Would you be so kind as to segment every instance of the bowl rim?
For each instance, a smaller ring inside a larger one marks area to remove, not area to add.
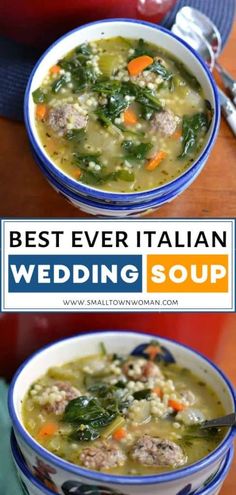
[[[233,428],[229,428],[229,430],[219,445],[209,454],[202,459],[186,467],[170,472],[149,476],[127,476],[107,474],[87,469],[64,460],[48,451],[37,442],[27,431],[18,419],[14,406],[14,391],[17,380],[24,368],[39,354],[50,348],[61,344],[66,341],[71,342],[87,336],[99,335],[104,338],[109,334],[111,336],[117,336],[125,333],[127,337],[138,336],[145,338],[150,337],[158,338],[168,345],[168,343],[173,343],[207,362],[213,369],[213,371],[218,373],[225,383],[231,395],[234,406],[234,410],[236,410],[236,397],[234,389],[230,381],[221,369],[206,356],[190,347],[175,340],[159,336],[155,334],[131,331],[124,329],[122,330],[105,330],[107,331],[98,330],[86,332],[82,332],[75,336],[63,338],[47,345],[37,351],[23,362],[16,372],[9,387],[8,398],[8,404],[9,414],[14,427],[26,444],[36,453],[46,460],[59,468],[82,477],[112,484],[141,485],[158,484],[180,479],[186,475],[190,475],[216,461],[225,450],[232,442],[235,432]]]
[[[82,25],[64,34],[48,47],[41,56],[35,65],[31,73],[26,87],[24,99],[24,120],[29,139],[35,151],[39,157],[51,172],[59,178],[65,185],[76,189],[84,194],[91,195],[100,199],[107,199],[119,201],[127,201],[131,200],[135,197],[141,200],[155,194],[156,191],[163,193],[170,187],[170,184],[176,184],[177,187],[179,182],[187,176],[190,171],[194,171],[200,161],[206,160],[214,144],[220,124],[220,108],[219,97],[216,84],[207,66],[203,60],[193,48],[185,41],[167,29],[159,25],[154,24],[147,21],[125,18],[111,18],[88,23]],[[35,73],[43,60],[51,50],[69,36],[81,30],[86,30],[87,27],[97,25],[110,24],[116,24],[123,23],[128,25],[133,24],[143,25],[164,33],[185,47],[197,60],[206,76],[213,93],[214,105],[213,107],[214,111],[212,127],[207,142],[202,151],[190,167],[179,176],[171,181],[160,187],[142,191],[129,193],[120,193],[105,191],[87,186],[71,178],[58,169],[56,165],[43,152],[39,146],[31,126],[29,111],[31,95],[31,87]]]
[[[13,431],[12,429],[10,438],[11,450],[12,454],[15,461],[17,465],[20,470],[30,482],[40,490],[46,495],[54,495],[54,492],[49,489],[42,484],[30,471],[26,463],[18,445]],[[227,452],[225,457],[222,462],[222,463],[213,479],[207,485],[197,492],[200,495],[210,495],[212,488],[217,488],[222,481],[224,481],[232,463],[233,458],[234,454],[234,448],[233,443]]]

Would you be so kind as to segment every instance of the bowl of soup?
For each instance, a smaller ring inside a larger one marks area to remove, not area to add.
[[[219,122],[219,103],[215,84],[205,64],[193,49],[172,33],[161,27],[146,22],[123,19],[93,22],[78,28],[62,37],[47,50],[36,65],[30,77],[25,96],[25,121],[31,144],[39,162],[66,190],[80,197],[87,197],[102,205],[109,203],[112,207],[117,204],[128,206],[156,199],[161,203],[166,196],[176,197],[178,190],[188,187],[190,177],[195,178],[204,165],[216,138]]]
[[[183,494],[186,486],[191,485],[191,491],[202,488],[209,478],[217,472],[232,443],[234,435],[234,429],[200,429],[201,422],[235,411],[235,399],[233,387],[222,372],[210,361],[198,353],[176,342],[146,334],[123,331],[110,331],[84,334],[57,342],[39,351],[20,367],[12,382],[9,393],[9,410],[18,445],[31,472],[45,480],[47,487],[49,482],[56,492],[64,495],[63,487],[70,482],[94,485],[115,494],[126,495],[159,493],[163,495]]]
[[[11,436],[11,445],[12,455],[23,491],[27,495],[53,495],[53,488],[48,482],[48,487],[37,477],[32,474],[26,464],[15,439],[14,435]],[[204,487],[204,488],[198,491],[198,495],[218,495],[224,481],[227,476],[232,463],[234,452],[233,446],[231,447],[217,472],[209,482]],[[100,495],[112,495],[114,492],[104,487],[101,491],[96,486],[76,483],[72,481],[65,484],[63,491],[64,495],[82,495],[80,494],[89,495],[93,494]],[[189,495],[191,492],[191,486],[186,486],[184,494]]]

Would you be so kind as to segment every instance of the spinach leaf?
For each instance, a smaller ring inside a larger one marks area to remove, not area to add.
[[[103,382],[98,382],[93,384],[88,387],[88,391],[94,394],[98,397],[106,397],[112,390],[112,386],[109,385]]]
[[[137,93],[136,98],[135,96],[136,101],[142,105],[147,107],[150,109],[157,111],[161,111],[163,108],[163,107],[159,99],[153,95],[151,91],[147,89],[144,89],[140,88],[140,89]]]
[[[122,180],[126,182],[133,182],[135,180],[135,176],[134,172],[130,171],[126,169],[122,169],[116,172],[116,178],[120,180]]]
[[[145,159],[147,154],[152,148],[152,144],[150,143],[144,143],[136,144],[132,141],[130,140],[126,140],[122,143],[122,147],[125,153],[125,155],[128,159],[135,160],[141,160]]]
[[[149,46],[143,39],[139,39],[132,55],[132,56],[129,57],[129,61],[135,58],[143,55],[147,55],[153,57],[155,56],[154,50],[149,47]]]
[[[96,75],[92,66],[85,66],[85,67],[81,65],[82,66],[77,66],[76,70],[73,70],[71,74],[72,74],[72,78],[73,90],[76,93],[81,91],[85,86],[95,82],[96,80]]]
[[[53,83],[51,88],[53,93],[55,94],[59,92],[61,89],[61,88],[65,86],[67,82],[67,78],[65,74],[64,74],[60,77]]]
[[[113,81],[105,79],[107,80],[99,81],[91,87],[92,91],[107,95],[108,103],[105,105],[99,107],[95,112],[104,126],[109,126],[120,114],[128,105],[128,103],[124,97],[128,95],[134,97],[135,101],[141,105],[141,115],[147,120],[153,116],[154,111],[161,111],[163,108],[159,99],[148,89],[140,87],[130,81],[124,82],[113,80]]]
[[[152,109],[149,107],[140,104],[140,116],[145,120],[150,121],[154,115],[155,111],[156,110]]]
[[[95,440],[100,437],[100,432],[89,425],[82,425],[82,428],[80,427],[74,430],[69,436],[72,440],[79,441],[91,441]]]
[[[71,400],[67,405],[64,412],[63,421],[71,423],[83,424],[87,424],[91,422],[102,418],[107,417],[107,413],[101,405],[97,398],[93,398],[85,396],[80,396],[75,399]]]
[[[58,63],[64,70],[71,73],[71,79],[73,86],[73,92],[79,92],[87,85],[96,83],[97,76],[92,65],[90,61],[91,51],[89,45],[84,44],[78,47],[77,47],[74,54],[68,58],[62,59]]]
[[[92,52],[91,48],[88,43],[84,43],[75,48],[75,53],[77,54],[81,54],[87,58],[90,58],[92,54]]]
[[[97,110],[93,113],[98,116],[98,120],[102,123],[104,127],[108,127],[112,122],[111,118],[107,115],[106,107],[102,106],[101,106],[97,108]]]
[[[152,91],[146,88],[142,88],[135,84],[130,81],[128,82],[122,82],[120,91],[121,90],[123,94],[128,95],[134,96],[135,100],[136,101],[145,106],[147,106],[152,109],[156,111],[160,111],[163,109],[162,105],[160,101],[157,97],[153,95]]]
[[[182,134],[183,138],[182,145],[182,151],[178,158],[180,159],[184,158],[196,148],[197,144],[198,138],[201,132],[206,133],[209,126],[209,122],[207,113],[201,112],[190,116],[185,115],[183,118],[182,129]]]
[[[199,82],[195,76],[190,72],[188,70],[184,64],[180,61],[175,59],[174,61],[175,65],[179,71],[181,76],[183,77],[189,86],[193,89],[200,92],[201,86]]]
[[[106,169],[101,163],[99,159],[100,155],[99,153],[90,154],[76,153],[74,155],[75,162],[83,172],[80,180],[84,183],[90,185],[102,184],[108,181],[113,179],[115,177],[115,173],[106,173]],[[99,170],[91,169],[89,167],[89,162],[92,161],[101,166]]]
[[[101,398],[95,397],[81,396],[70,401],[67,405],[62,420],[73,425],[73,431],[69,437],[79,441],[89,441],[100,437],[101,430],[112,422],[120,412],[124,406],[118,402],[116,398]],[[101,392],[101,386],[96,390]]]
[[[122,389],[126,388],[127,384],[127,383],[121,380],[120,380],[114,385],[116,388],[120,388]]]
[[[220,434],[220,429],[216,427],[208,428],[200,428],[199,425],[192,425],[194,426],[189,426],[186,432],[182,438],[184,439],[182,440],[200,439],[205,438],[203,439],[210,440]]]
[[[116,118],[120,116],[120,113],[128,106],[128,102],[125,99],[124,95],[118,92],[117,92],[112,95],[108,97],[108,103],[105,105],[98,107],[95,113],[104,126],[108,126],[112,123],[113,123]]]
[[[82,169],[87,170],[88,165],[89,167],[89,162],[91,161],[96,163],[97,164],[101,165],[100,160],[99,162],[100,153],[92,153],[88,154],[84,153],[75,153],[74,156],[76,162]]]
[[[107,110],[107,114],[114,120],[114,118],[118,117],[123,110],[128,106],[128,102],[125,99],[124,95],[123,95],[120,93],[116,93],[113,95],[109,97],[111,98],[108,98]]]
[[[148,70],[151,72],[153,72],[161,76],[164,80],[169,81],[173,78],[173,75],[171,71],[166,68],[162,63],[157,60],[155,60],[152,65],[148,66],[146,70]]]
[[[113,172],[105,174],[103,173],[99,175],[100,174],[90,171],[86,171],[85,173],[84,171],[81,179],[81,183],[82,182],[89,185],[102,184],[104,184],[109,181],[116,180],[116,175],[115,171],[113,174]]]
[[[120,92],[121,90],[122,85],[120,81],[116,80],[105,79],[101,80],[98,80],[91,88],[91,89],[93,92],[102,93],[106,95],[113,94],[116,92]]]
[[[67,132],[65,136],[68,141],[72,141],[79,142],[84,138],[85,133],[85,129],[72,129],[68,131]]]
[[[85,184],[90,185],[102,184],[103,182],[103,181],[99,175],[95,172],[90,170],[84,170],[82,176],[80,177],[80,181]]]
[[[151,396],[151,391],[152,393],[151,389],[142,389],[144,390],[140,390],[133,393],[133,395],[134,399],[139,400],[145,399]]]
[[[47,93],[42,90],[41,88],[37,88],[32,94],[33,100],[35,104],[42,103],[46,102],[48,98],[48,97]]]
[[[58,65],[63,69],[68,72],[70,72],[72,73],[78,69],[79,63],[75,57],[74,55],[73,57],[67,58],[62,59],[58,61]]]

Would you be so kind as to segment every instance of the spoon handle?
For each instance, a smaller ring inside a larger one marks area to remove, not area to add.
[[[218,91],[220,98],[222,114],[223,114],[226,120],[234,135],[236,136],[236,108],[231,101],[219,87],[218,86]]]
[[[217,70],[220,75],[226,89],[228,89],[229,93],[235,105],[236,103],[236,80],[219,64],[216,60],[215,65],[215,66]]]
[[[236,413],[233,413],[228,415],[211,420],[206,421],[202,423],[201,424],[200,428],[207,428],[224,426],[233,427],[231,426],[236,426]]]

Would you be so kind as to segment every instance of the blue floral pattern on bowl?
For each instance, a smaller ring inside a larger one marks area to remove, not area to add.
[[[138,356],[146,358],[150,357],[149,353],[148,352],[148,348],[151,346],[155,346],[157,351],[154,360],[158,362],[163,361],[167,363],[175,363],[176,361],[174,357],[170,351],[165,347],[159,344],[158,340],[153,340],[148,343],[144,343],[137,346],[131,353],[132,356]]]
[[[175,495],[193,495],[194,492],[191,492],[192,486],[193,485],[189,484],[186,486]]]
[[[121,493],[109,488],[103,486],[89,485],[77,482],[78,481],[67,481],[61,486],[62,490],[65,495],[125,495]]]

